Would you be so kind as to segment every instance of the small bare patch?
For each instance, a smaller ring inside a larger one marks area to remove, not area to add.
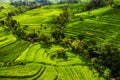
[[[94,35],[94,33],[90,32],[86,32],[86,34],[90,35]]]

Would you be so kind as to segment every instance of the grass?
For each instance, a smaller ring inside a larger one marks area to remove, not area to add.
[[[17,41],[13,43],[9,45],[8,45],[5,47],[0,48],[1,50],[0,49],[1,56],[0,57],[0,61],[7,62],[8,61],[15,60],[24,50],[28,47],[29,43],[22,41]]]
[[[26,56],[25,60],[28,61],[33,61],[34,59],[35,53],[39,50],[40,46],[41,45],[34,45],[33,47],[29,49],[28,54]]]
[[[6,76],[26,76],[35,74],[40,68],[41,67],[43,67],[39,64],[34,63],[30,63],[25,65],[21,65],[6,67],[0,68],[0,76],[4,75],[3,76],[5,75]]]
[[[54,66],[47,66],[46,70],[45,71],[38,79],[39,80],[50,80],[48,79],[54,80],[56,78],[57,74],[55,70]]]
[[[16,39],[16,37],[10,33],[5,31],[2,27],[0,32],[2,32],[2,34],[0,38],[0,53],[1,57],[0,55],[0,61],[6,62],[12,60],[13,60],[18,57],[21,53],[21,52],[25,50],[25,48],[30,44],[28,42],[21,40]]]
[[[27,12],[14,17],[14,19],[15,19],[22,24],[32,24],[30,23],[35,24],[45,24],[47,22],[51,21],[55,16],[60,15],[58,14],[62,12],[61,9],[53,9],[49,8],[51,9],[46,9],[43,7],[44,8],[33,9],[35,10],[27,11]]]
[[[47,80],[51,79],[52,80],[56,79],[67,80],[65,79],[70,80],[82,80],[80,79],[85,80],[105,80],[101,78],[96,77],[98,76],[95,77],[91,71],[89,70],[87,66],[68,66],[70,67],[66,66],[46,66],[46,69],[45,66],[35,63],[27,63],[29,64],[22,66],[24,65],[20,65],[8,67],[4,67],[0,69],[1,71],[0,70],[1,75],[0,76],[5,75],[9,77],[7,78],[6,76],[6,80],[9,80],[10,79],[9,76],[13,76],[12,80],[13,79],[18,79],[17,77],[24,76],[23,80],[24,79],[28,80],[30,79],[45,80],[43,79]],[[30,77],[25,77],[28,76]],[[13,70],[14,68],[14,72]],[[16,77],[14,77],[15,75]],[[3,77],[2,79],[4,79]],[[14,75],[11,75],[12,74]]]
[[[90,13],[89,15],[88,12],[84,12],[75,14],[76,17],[82,16],[87,17],[91,17],[99,15],[101,15],[106,12],[111,10],[113,8],[108,7],[105,7],[101,8],[89,11]]]
[[[16,41],[16,37],[14,35],[10,34],[8,33],[10,32],[6,32],[5,29],[4,31],[2,27],[1,29],[0,33],[1,31],[0,44],[0,48],[10,44]]]
[[[83,62],[80,60],[79,61],[79,57],[73,54],[71,54],[68,50],[66,53],[68,57],[68,60],[64,62],[64,59],[57,59],[53,60],[51,59],[51,55],[56,53],[56,51],[64,47],[55,45],[51,46],[51,48],[50,49],[46,49],[41,46],[41,45],[37,43],[35,44],[31,44],[19,57],[15,60],[16,62],[19,61],[24,61],[33,62],[42,63],[46,63],[56,65],[66,65],[75,64],[79,64]]]
[[[7,37],[6,36],[7,39],[1,42],[0,43],[1,46],[0,47],[3,47],[14,42],[15,40],[16,42],[16,38],[12,35],[10,35]],[[8,40],[8,37],[10,38]]]
[[[44,53],[44,49],[40,48],[42,49],[39,49],[35,56],[34,61],[37,62],[41,62],[39,61],[43,62],[47,59],[46,58],[42,56],[46,53]]]
[[[70,20],[68,24],[66,24],[66,27],[64,31],[67,34],[65,35],[77,37],[77,35],[81,33],[81,34],[85,34],[85,38],[86,40],[89,39],[95,39],[100,45],[103,44],[108,44],[112,42],[113,43],[120,47],[119,42],[119,38],[117,38],[117,35],[119,35],[119,28],[120,30],[119,25],[120,27],[119,20],[120,22],[119,16],[120,12],[119,9],[116,9],[108,7],[105,7],[101,8],[90,11],[90,14],[87,13],[89,12],[76,13],[73,19]],[[82,21],[80,21],[80,17],[82,16],[85,19]],[[98,17],[98,18],[95,17],[99,16]],[[115,13],[117,14],[114,14]]]
[[[3,6],[5,8],[1,10],[0,13],[0,18],[5,18],[3,17],[7,16],[7,13],[16,9],[13,5],[12,7],[9,3],[0,3],[0,6]]]

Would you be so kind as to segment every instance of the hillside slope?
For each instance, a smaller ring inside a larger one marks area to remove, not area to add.
[[[75,14],[74,18],[70,20],[68,24],[66,26],[65,30],[64,30],[66,34],[67,35],[72,36],[76,36],[76,38],[78,34],[84,34],[86,35],[86,39],[90,38],[92,39],[94,38],[99,44],[103,43],[102,44],[114,43],[119,46],[120,46],[119,39],[120,31],[119,33],[120,27],[119,21],[120,21],[119,17],[120,13],[119,9],[115,9],[110,7],[104,7],[102,8],[98,8],[100,9],[93,10],[89,12],[84,12]],[[83,17],[83,21],[80,21],[80,18]]]
[[[53,44],[49,46],[46,45],[39,42],[29,42],[21,39],[14,35],[10,32],[6,31],[1,25],[0,30],[0,79],[3,80],[32,80],[83,80],[106,80],[102,77],[100,77],[97,71],[93,69],[91,69],[92,65],[89,61],[82,57],[81,54],[76,54],[73,52],[67,47],[63,47],[62,45],[58,44]],[[98,45],[102,45],[106,44],[113,43],[119,46],[120,49],[120,41],[119,43],[120,38],[120,34],[119,29],[120,31],[120,25],[119,21],[120,21],[119,17],[120,13],[119,9],[115,9],[110,7],[105,7],[93,10],[89,12],[76,12],[77,8],[85,5],[85,3],[81,5],[79,4],[75,4],[71,5],[69,10],[70,14],[75,11],[74,16],[70,18],[68,22],[65,25],[64,31],[66,36],[69,37],[75,38],[80,34],[84,34],[85,36],[84,40],[86,41],[90,39],[94,39],[98,44]],[[48,34],[46,35],[51,36],[51,28],[55,26],[50,22],[55,18],[61,13],[62,13],[63,6],[67,4],[63,4],[59,5],[45,6],[44,7],[31,10],[21,14],[12,17],[20,23],[20,27],[23,28],[26,26],[29,26],[25,29],[24,29],[27,33],[34,32],[38,32],[38,30],[43,33]],[[61,49],[65,49],[67,55],[63,58],[56,58],[54,55],[59,50],[63,50]],[[42,30],[41,28],[41,23],[43,26]],[[80,20],[82,16],[83,20]],[[53,59],[52,58],[53,55]]]

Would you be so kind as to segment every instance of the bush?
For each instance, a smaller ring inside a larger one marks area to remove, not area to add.
[[[94,67],[97,71],[98,70],[99,73],[105,77],[107,77],[108,79],[109,76],[113,78],[118,78],[120,74],[119,70],[120,71],[119,65],[120,67],[120,51],[115,45],[111,44],[107,44],[107,45],[102,46],[98,49],[94,49],[96,50],[93,49],[97,47],[93,46],[89,46],[88,51],[89,51],[89,55],[92,63],[94,63]],[[98,52],[95,52],[96,51]],[[106,70],[107,69],[109,70]]]
[[[61,40],[60,44],[65,47],[69,47],[71,40],[69,38],[65,38]]]
[[[82,17],[80,17],[80,21],[83,21],[85,19]]]
[[[104,0],[91,0],[86,7],[86,10],[89,10],[101,7],[106,6],[106,1]]]
[[[0,21],[0,25],[4,25],[6,23],[3,21],[4,20]]]
[[[4,66],[4,63],[0,63],[0,68]]]
[[[56,23],[61,26],[64,27],[64,26],[68,21],[69,19],[68,6],[64,6],[63,9],[63,13],[60,13],[60,15],[56,17],[58,18],[54,19],[53,23],[55,23],[56,25]]]
[[[102,50],[101,53],[102,51],[101,57],[102,61],[102,65],[105,66],[111,70],[111,75],[114,77],[119,77],[120,73],[119,71],[120,71],[119,67],[120,65],[120,51],[119,50],[115,45],[111,44],[109,44],[105,45],[101,50]]]
[[[78,34],[77,38],[81,41],[85,38],[85,35],[83,34]]]
[[[65,49],[58,49],[60,50],[56,50],[56,52],[49,57],[53,60],[54,58],[58,58],[67,59],[67,57]]]
[[[35,33],[30,33],[26,35],[26,37],[29,41],[34,42],[34,41],[38,41],[38,35]]]
[[[57,55],[58,58],[62,58],[66,56],[66,52],[65,49],[60,49],[56,51]]]
[[[51,32],[53,38],[57,41],[61,40],[61,39],[65,38],[65,35],[62,30],[58,29],[56,29],[52,30],[52,34]]]
[[[79,40],[74,40],[71,44],[72,51],[79,53],[83,53],[83,47]]]
[[[39,38],[41,39],[39,40],[46,44],[49,44],[50,43],[50,39],[47,35],[43,34],[41,34]]]
[[[114,8],[120,8],[120,4],[115,3],[111,6]]]

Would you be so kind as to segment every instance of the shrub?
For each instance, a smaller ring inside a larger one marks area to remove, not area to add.
[[[43,34],[41,34],[39,38],[41,39],[39,40],[46,44],[49,44],[50,43],[50,39],[47,35]]]
[[[0,25],[4,25],[6,23],[3,21],[4,20],[0,21]]]
[[[106,6],[106,1],[104,0],[91,0],[86,7],[86,10],[89,10],[101,7]]]
[[[71,44],[72,51],[79,53],[83,53],[83,47],[79,40],[74,40]]]
[[[65,49],[58,49],[60,50],[56,50],[56,52],[49,57],[53,60],[54,58],[58,58],[67,59],[67,57]]]
[[[57,41],[61,40],[61,39],[65,38],[65,35],[62,30],[58,29],[56,29],[52,30],[52,34],[51,32],[53,38]]]
[[[0,68],[4,66],[4,63],[0,63]]]
[[[68,47],[70,44],[71,40],[69,38],[65,38],[63,39],[62,39],[60,43],[61,43],[61,45],[65,46],[63,47]]]
[[[63,9],[63,13],[60,13],[60,15],[56,17],[58,18],[54,19],[53,23],[55,23],[56,25],[56,23],[61,26],[64,27],[64,26],[68,21],[69,19],[68,6],[64,6]]]
[[[56,51],[57,53],[58,58],[65,57],[66,56],[66,52],[65,49],[60,49]]]
[[[85,35],[83,34],[78,34],[77,38],[81,41],[85,38]]]
[[[114,8],[120,8],[120,4],[115,3],[111,6]]]
[[[29,41],[33,42],[31,41],[38,41],[38,35],[35,33],[30,33],[29,34],[28,33],[26,37]]]
[[[80,17],[80,21],[83,21],[85,19],[82,17]]]

